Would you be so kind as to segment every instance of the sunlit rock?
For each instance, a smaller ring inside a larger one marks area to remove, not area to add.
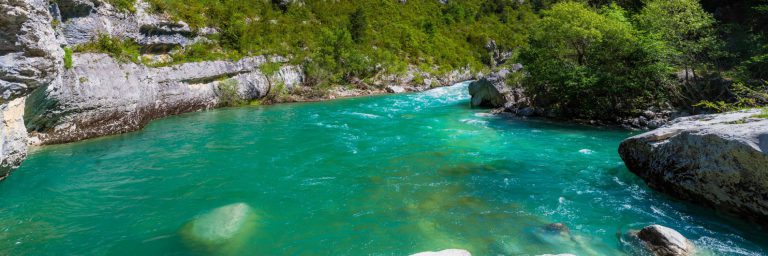
[[[645,248],[649,250],[653,255],[660,256],[684,256],[693,255],[695,250],[693,245],[689,240],[673,229],[658,225],[652,225],[644,228],[635,235],[641,240]]]
[[[180,235],[188,245],[212,252],[230,252],[240,247],[254,231],[258,217],[251,207],[244,203],[236,203],[217,208],[197,217],[183,226],[180,231]]]

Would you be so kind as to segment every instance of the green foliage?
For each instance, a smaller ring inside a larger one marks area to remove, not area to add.
[[[134,4],[135,4],[135,0],[108,0],[109,3],[119,10],[124,11],[130,12],[131,13],[135,13],[136,11]]]
[[[350,24],[350,28],[349,28],[352,39],[357,43],[362,43],[365,37],[368,25],[367,18],[364,11],[362,7],[358,7],[355,12],[354,12],[349,16]]]
[[[104,35],[100,35],[91,42],[79,45],[74,48],[74,52],[91,52],[106,53],[117,60],[123,62],[129,62],[140,63],[140,47],[137,43],[130,39],[121,39]]]
[[[154,12],[165,12],[175,19],[186,21],[194,30],[204,27],[216,27],[220,33],[210,37],[218,48],[215,52],[233,58],[251,55],[282,55],[305,65],[309,83],[317,86],[346,83],[353,79],[364,80],[381,72],[394,73],[403,72],[407,66],[424,64],[446,68],[482,68],[487,60],[487,51],[483,47],[489,38],[495,40],[502,50],[511,50],[524,46],[528,28],[536,19],[532,4],[506,4],[501,12],[492,11],[484,12],[480,8],[487,1],[483,0],[451,1],[447,4],[441,4],[437,1],[410,1],[406,2],[373,0],[341,0],[330,3],[326,1],[305,1],[301,4],[284,5],[274,1],[206,0],[148,0]],[[174,57],[174,62],[194,61],[205,58],[188,56],[206,56],[202,54],[190,54],[188,49],[184,49],[182,58]]]
[[[236,80],[232,79],[226,79],[218,83],[218,94],[221,106],[230,106],[228,107],[240,106],[248,103],[240,97],[238,91],[238,84]]]
[[[282,65],[281,63],[273,62],[266,62],[260,66],[260,71],[267,76],[271,76],[275,74],[281,70]]]
[[[584,4],[573,2],[556,3],[550,10],[543,11],[543,17],[533,30],[528,47],[524,49],[520,56],[530,75],[524,83],[529,92],[535,95],[539,104],[557,110],[563,115],[586,118],[606,118],[632,112],[663,100],[667,75],[671,70],[662,60],[664,50],[663,45],[651,38],[644,37],[628,20],[623,9],[615,5],[606,6],[597,12]]]
[[[714,33],[714,27],[715,21],[711,14],[704,11],[698,0],[650,0],[635,18],[640,27],[653,36],[661,39],[671,48],[670,60],[683,69],[691,70],[695,77],[697,70],[709,68],[709,62],[718,48],[719,43]]]
[[[768,108],[763,108],[761,114],[756,115],[753,117],[760,118],[767,118],[768,120]]]
[[[745,85],[742,83],[735,83],[731,89],[735,97],[735,100],[730,102],[722,101],[714,101],[704,100],[694,105],[694,106],[715,112],[726,112],[759,107],[768,104],[768,91],[765,87],[754,89]]]
[[[67,69],[71,69],[73,66],[73,61],[72,57],[73,53],[71,48],[67,47],[65,48],[64,49],[64,67]]]

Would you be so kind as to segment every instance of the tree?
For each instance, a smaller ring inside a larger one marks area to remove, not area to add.
[[[710,53],[717,49],[717,39],[714,33],[714,18],[704,10],[697,0],[650,0],[635,18],[641,28],[650,34],[663,40],[673,51],[671,55],[671,61],[685,70],[685,84],[691,83],[698,77],[697,70],[706,69],[709,65],[708,60],[712,57]]]
[[[362,7],[358,7],[349,17],[350,23],[350,31],[352,39],[357,43],[362,43],[365,37],[368,24],[367,17]]]
[[[522,51],[521,58],[530,75],[525,84],[529,93],[535,96],[536,104],[559,111],[563,115],[586,118],[607,119],[634,111],[659,101],[663,96],[665,79],[670,72],[669,67],[662,60],[665,55],[663,44],[641,35],[626,18],[624,10],[616,5],[611,5],[598,11],[591,9],[585,4],[573,2],[563,2],[555,5],[549,10],[543,11],[543,17],[535,27],[529,40],[529,46]]]

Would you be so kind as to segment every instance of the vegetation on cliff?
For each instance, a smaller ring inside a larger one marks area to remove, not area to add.
[[[527,75],[522,83],[535,98],[535,104],[554,110],[564,116],[596,119],[635,114],[651,107],[686,107],[693,111],[708,109],[717,111],[766,104],[765,82],[768,77],[768,40],[766,34],[768,5],[760,1],[667,0],[594,0],[568,1],[546,0],[524,1],[492,0],[443,1],[345,0],[331,2],[291,0],[254,1],[220,0],[148,0],[152,12],[163,13],[189,24],[194,30],[210,27],[218,29],[208,42],[194,44],[172,52],[173,63],[229,58],[235,59],[249,55],[272,54],[286,56],[295,64],[303,65],[309,85],[344,84],[367,80],[381,74],[404,73],[410,65],[433,74],[465,67],[477,71],[492,68],[501,63],[523,63]],[[117,7],[127,11],[131,0],[109,0]],[[132,51],[114,52],[118,48],[106,47],[107,51],[119,56],[134,55]],[[125,41],[115,45],[129,45]]]

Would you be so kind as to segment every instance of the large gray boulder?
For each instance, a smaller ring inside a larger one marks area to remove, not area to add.
[[[526,97],[523,88],[518,86],[512,87],[507,84],[507,77],[513,72],[518,72],[505,69],[492,73],[476,81],[470,82],[468,89],[471,96],[471,105],[474,107],[482,107],[497,108],[504,107],[508,109],[515,108],[522,108],[530,105],[528,97]]]
[[[754,118],[760,110],[750,110],[723,114],[703,115],[679,118],[659,129],[629,138],[622,142],[619,148],[619,152],[629,170],[641,177],[651,187],[679,198],[706,204],[722,211],[739,215],[768,225],[768,119]]]
[[[58,46],[51,23],[52,18],[48,11],[48,2],[44,0],[5,0],[0,2],[0,179],[6,177],[10,171],[18,166],[27,154],[27,132],[23,125],[25,97],[34,89],[58,82],[64,54],[62,49]]]
[[[263,97],[272,89],[273,85],[281,84],[286,90],[302,83],[303,75],[299,67],[286,65],[272,75],[267,76],[260,71],[260,66],[268,61],[265,57],[251,57],[236,61],[213,61],[183,64],[167,67],[153,68],[131,63],[120,63],[107,55],[86,53],[73,55],[74,68],[63,72],[62,83],[51,85],[36,91],[29,98],[26,105],[26,125],[32,138],[31,144],[50,144],[63,143],[138,130],[152,120],[166,116],[212,108],[222,105],[222,98],[236,98],[242,100],[257,99]],[[285,61],[284,59],[274,58],[270,61]]]
[[[695,251],[695,247],[693,243],[678,232],[670,228],[659,225],[650,225],[637,232],[633,232],[629,235],[639,241],[642,248],[654,256],[687,256],[694,255]]]

